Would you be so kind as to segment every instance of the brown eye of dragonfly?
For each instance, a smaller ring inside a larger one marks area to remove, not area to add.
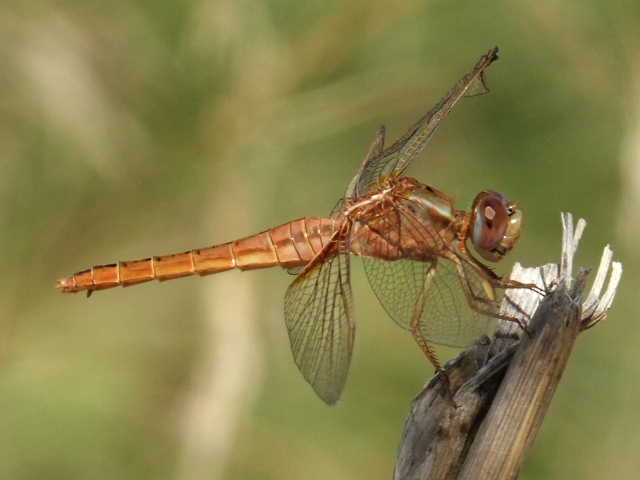
[[[508,202],[504,196],[497,192],[491,191],[484,191],[479,194],[474,201],[472,213],[472,227],[471,238],[475,248],[482,257],[491,261],[498,261],[512,248],[519,237],[521,225],[521,215],[514,204]]]

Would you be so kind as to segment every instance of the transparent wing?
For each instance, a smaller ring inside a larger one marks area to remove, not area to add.
[[[465,293],[465,289],[470,289],[477,298],[483,298],[489,300],[488,293],[483,287],[483,280],[474,269],[463,267],[466,271],[465,276],[461,275],[455,262],[440,257],[434,264],[428,273],[425,283],[425,296],[424,309],[420,323],[420,329],[423,336],[434,343],[456,347],[465,347],[471,345],[480,335],[491,333],[497,323],[496,319],[488,315],[480,313],[472,308],[470,301]],[[490,315],[495,302],[487,303],[486,313]]]
[[[363,264],[370,284],[379,301],[392,319],[403,328],[410,330],[412,320],[415,314],[419,314],[420,318],[418,326],[424,338],[436,344],[458,347],[470,346],[480,335],[490,333],[497,323],[492,317],[481,314],[471,308],[464,291],[463,281],[454,262],[441,258],[428,262],[423,262],[405,259],[394,261],[388,261],[363,257]],[[481,285],[481,279],[477,274],[470,271],[467,276],[476,294],[482,297],[487,296]],[[424,303],[420,298],[424,294]],[[416,313],[416,308],[423,310]]]
[[[285,296],[285,319],[295,362],[302,374],[322,400],[329,404],[337,403],[345,384],[352,356],[355,333],[350,282],[348,244],[338,231],[330,242],[298,276],[289,287]]]
[[[362,257],[363,265],[370,285],[379,301],[389,316],[401,327],[408,330],[419,298],[424,290],[424,286],[427,275],[431,267],[431,263],[427,263],[404,259],[393,261],[388,261],[372,258]]]
[[[345,199],[357,197],[357,193],[356,189],[358,181],[363,171],[371,159],[381,154],[384,148],[385,130],[385,126],[380,126],[377,132],[374,140],[370,146],[368,152],[363,161],[357,173],[352,179],[345,192],[344,196],[340,199],[332,210],[330,216],[332,217],[341,211],[345,203]]]
[[[349,197],[358,196],[359,192],[358,191],[359,182],[364,172],[368,169],[370,164],[373,159],[379,157],[384,152],[385,126],[380,126],[376,134],[376,136],[369,149],[358,171],[348,186],[345,197]]]
[[[498,47],[495,47],[479,60],[473,69],[460,80],[456,84],[444,98],[412,127],[407,133],[388,148],[376,155],[368,156],[359,173],[353,189],[357,196],[365,194],[372,190],[381,180],[391,175],[400,175],[418,155],[422,152],[445,117],[449,113],[462,97],[479,95],[488,91],[483,73],[497,58]]]

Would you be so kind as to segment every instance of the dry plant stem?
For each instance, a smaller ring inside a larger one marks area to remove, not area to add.
[[[523,462],[536,437],[566,365],[580,330],[579,293],[584,283],[584,274],[581,281],[576,282],[576,289],[570,293],[562,286],[543,302],[530,324],[531,336],[523,336],[499,390],[473,441],[459,475],[458,479],[507,479],[516,478]]]
[[[434,479],[455,478],[466,449],[468,441],[491,401],[499,384],[514,349],[509,347],[486,363],[490,344],[485,336],[483,340],[448,364],[446,370],[446,379],[442,374],[435,377],[418,396],[413,403],[411,412],[406,422],[395,472],[395,479]],[[451,392],[455,392],[452,403],[450,396]]]
[[[605,319],[613,301],[622,273],[622,264],[612,261],[612,252],[606,247],[591,291],[582,297],[588,272],[583,270],[574,279],[572,275],[574,255],[586,223],[580,219],[574,229],[571,214],[563,214],[563,244],[561,265],[551,264],[536,268],[523,268],[516,263],[511,277],[522,283],[533,283],[555,291],[543,298],[532,290],[522,289],[509,290],[500,313],[528,320],[527,335],[521,335],[515,322],[501,322],[492,343],[486,338],[445,366],[443,374],[435,377],[415,399],[404,430],[395,471],[395,480],[456,479],[512,479],[517,477],[523,462],[537,435],[579,333]],[[609,284],[604,288],[606,277]]]
[[[582,279],[569,293],[563,285],[544,300],[528,326],[530,335],[523,335],[520,341],[515,338],[504,337],[499,339],[500,352],[486,362],[497,346],[486,341],[461,355],[445,368],[454,396],[454,404],[447,399],[446,385],[437,376],[417,398],[406,424],[395,473],[396,480],[439,479],[492,479],[515,478],[540,427],[580,330],[581,320],[578,295],[584,284]]]

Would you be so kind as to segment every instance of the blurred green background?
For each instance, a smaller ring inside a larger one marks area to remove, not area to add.
[[[299,217],[327,215],[356,170],[379,124],[385,123],[391,141],[423,114],[493,45],[501,46],[501,60],[488,70],[491,94],[462,101],[409,174],[452,194],[463,209],[482,188],[501,190],[525,209],[525,232],[516,251],[497,269],[504,274],[517,259],[530,267],[559,259],[561,210],[589,220],[578,258],[579,265],[596,266],[602,247],[609,242],[625,267],[622,288],[608,321],[582,336],[521,478],[633,478],[640,469],[639,309],[632,296],[637,294],[640,180],[640,4],[636,1],[384,2],[380,1],[322,2],[221,0],[4,2],[0,6],[0,219],[2,230],[0,416],[0,479],[198,479],[391,478],[402,426],[412,400],[432,371],[410,337],[385,317],[368,287],[358,260],[353,261],[358,337],[351,375],[341,402],[331,409],[316,398],[293,364],[283,323],[282,296],[292,277],[277,269],[186,279],[99,292],[90,299],[56,293],[54,280],[91,265],[172,252],[229,241]]]

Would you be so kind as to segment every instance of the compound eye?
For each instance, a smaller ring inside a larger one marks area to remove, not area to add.
[[[485,191],[478,195],[474,201],[472,216],[473,231],[471,236],[474,246],[483,258],[492,261],[496,261],[500,260],[512,245],[506,246],[505,241],[512,217],[517,211],[513,205],[508,202],[504,196],[497,192],[491,191]]]

